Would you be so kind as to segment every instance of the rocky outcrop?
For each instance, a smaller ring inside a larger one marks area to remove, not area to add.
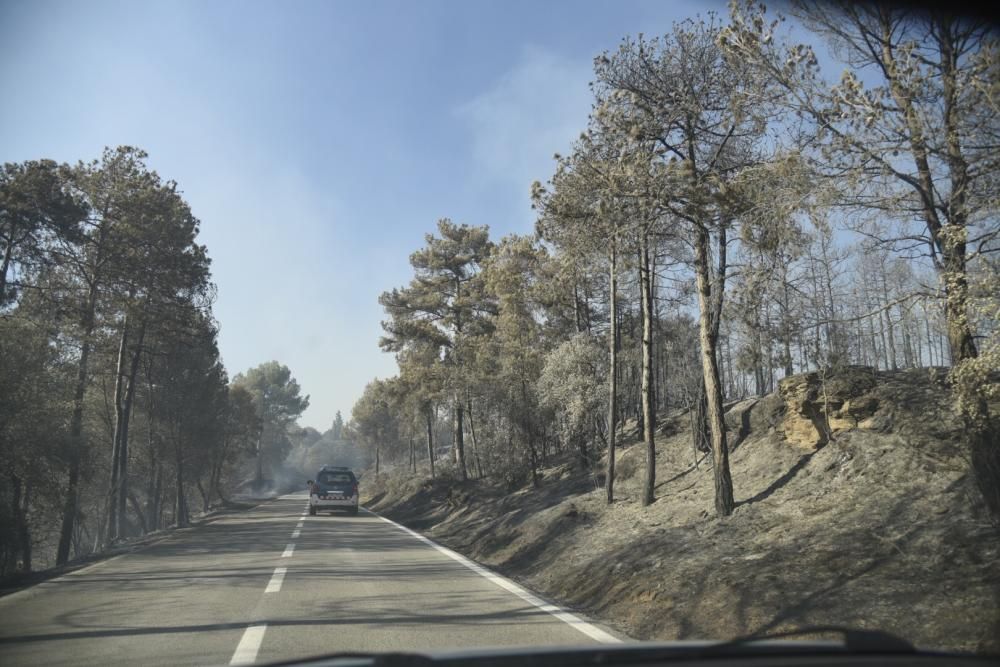
[[[876,385],[876,376],[873,368],[861,366],[851,366],[832,372],[813,372],[795,375],[779,380],[778,391],[785,405],[784,415],[777,428],[788,442],[807,451],[813,451],[824,445],[839,432],[855,428],[864,428],[873,425],[871,421],[879,406],[879,400],[872,393]]]

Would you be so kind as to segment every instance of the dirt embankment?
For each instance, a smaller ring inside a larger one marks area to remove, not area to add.
[[[664,416],[657,432],[657,502],[646,508],[639,503],[645,451],[633,435],[618,456],[617,502],[606,506],[600,478],[566,463],[548,466],[539,489],[523,488],[510,492],[488,482],[389,478],[367,484],[367,505],[569,606],[580,609],[639,639],[730,638],[747,634],[829,624],[884,629],[927,647],[1000,652],[1000,538],[986,517],[968,470],[961,425],[951,410],[942,371],[875,372],[853,367],[830,379],[807,373],[786,379],[775,394],[731,405],[727,413],[733,479],[738,505],[733,516],[719,520],[712,511],[714,491],[710,459],[693,451],[686,414]]]

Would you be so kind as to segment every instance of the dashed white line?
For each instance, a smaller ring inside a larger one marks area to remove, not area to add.
[[[516,595],[530,604],[556,617],[580,632],[601,643],[621,643],[620,639],[572,614],[539,598],[517,584],[497,574],[461,555],[436,543],[422,535],[382,516],[369,511],[374,516],[394,526],[468,568],[506,590]]]
[[[288,543],[284,551],[281,555],[283,558],[292,556],[295,548],[295,543]]]
[[[299,529],[295,529],[291,535],[291,538],[294,539],[298,538],[300,536],[301,532]]]
[[[280,591],[287,569],[284,567],[277,567],[274,572],[265,590],[265,593],[275,593]]]
[[[228,665],[246,665],[253,664],[256,660],[267,626],[266,624],[248,625]]]

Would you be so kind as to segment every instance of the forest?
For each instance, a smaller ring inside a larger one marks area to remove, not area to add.
[[[232,493],[271,486],[290,451],[300,452],[304,434],[294,421],[309,404],[287,367],[272,361],[229,378],[217,346],[219,326],[211,311],[216,296],[206,247],[198,244],[199,223],[173,181],[164,181],[146,166],[147,154],[139,148],[124,146],[106,150],[100,159],[71,166],[42,159],[0,167],[0,246],[3,256],[0,285],[0,575],[46,568],[103,550],[126,539],[191,522],[193,516],[230,503]]]
[[[566,155],[556,154],[551,177],[531,185],[535,233],[491,238],[488,227],[442,219],[410,257],[413,280],[380,296],[385,315],[380,347],[397,358],[399,375],[371,381],[352,410],[352,426],[378,474],[388,468],[466,480],[496,479],[512,488],[539,483],[539,468],[556,456],[571,457],[603,484],[608,504],[615,501],[615,449],[626,422],[637,423],[646,452],[642,504],[654,503],[657,416],[675,409],[690,415],[694,447],[709,454],[715,481],[714,514],[725,517],[735,510],[724,411],[728,402],[772,392],[778,379],[809,370],[825,376],[849,365],[888,370],[932,366],[948,377],[953,405],[967,429],[969,465],[989,508],[1000,514],[1000,455],[995,414],[1000,396],[1000,282],[997,166],[1000,159],[1000,56],[995,25],[976,19],[888,6],[803,1],[789,4],[787,17],[755,3],[732,3],[728,17],[712,14],[674,24],[662,37],[632,36],[594,59],[590,120]],[[817,44],[837,62],[821,64]],[[827,71],[844,71],[831,83]]]

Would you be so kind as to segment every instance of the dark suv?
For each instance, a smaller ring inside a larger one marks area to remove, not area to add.
[[[356,515],[358,511],[359,488],[358,481],[353,472],[347,467],[324,466],[317,474],[315,481],[309,480],[310,494],[309,515],[316,515],[319,510],[347,509],[351,515]]]

